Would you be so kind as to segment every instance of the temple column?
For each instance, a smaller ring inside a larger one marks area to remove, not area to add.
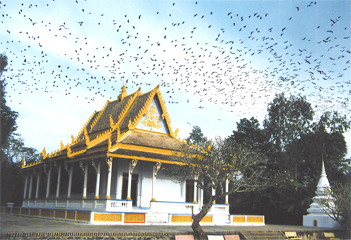
[[[96,171],[96,186],[95,195],[95,199],[99,199],[99,193],[100,179],[101,163],[101,161],[98,161],[98,165]]]
[[[197,199],[198,201],[197,196],[197,182],[198,178],[199,177],[195,176],[194,181],[194,194],[193,203],[197,203]]]
[[[88,173],[88,162],[85,163],[84,172],[84,181],[83,190],[83,194],[82,198],[85,199],[87,198],[87,189]]]
[[[127,200],[131,200],[131,187],[132,177],[133,171],[135,167],[136,166],[138,161],[135,159],[131,161],[129,165],[128,183],[127,194]]]
[[[152,187],[152,196],[151,201],[156,201],[155,197],[156,183],[156,179],[158,171],[159,171],[162,164],[162,163],[159,162],[157,163],[153,166],[153,172]]]
[[[25,178],[25,182],[24,189],[23,199],[26,199],[26,195],[28,182],[28,173],[27,173]]]
[[[203,196],[204,192],[203,189],[200,189],[199,194],[199,200],[198,198],[199,205],[200,210],[201,209],[203,205]],[[204,178],[202,176],[201,180],[202,185],[203,184]]]
[[[108,157],[106,160],[107,165],[107,169],[108,173],[107,178],[106,195],[106,198],[109,199],[110,199],[111,185],[112,169],[112,163],[113,159],[112,157]]]
[[[38,199],[39,195],[39,189],[40,181],[40,177],[41,173],[39,172],[38,171],[37,175],[36,190],[35,199]]]
[[[229,190],[229,181],[230,180],[226,179],[225,192],[228,192]],[[228,193],[225,197],[225,204],[229,204],[229,195]]]
[[[69,180],[68,185],[67,198],[69,199],[71,196],[72,180],[73,174],[73,169],[74,165],[72,162],[70,167],[69,174]]]
[[[212,196],[215,196],[216,194],[216,189],[212,187]],[[214,205],[216,203],[214,199],[213,202]],[[214,184],[213,182],[212,184]]]
[[[46,196],[46,199],[50,198],[49,197],[50,183],[51,177],[52,167],[49,167],[48,175],[47,180]]]
[[[30,178],[29,191],[28,195],[28,199],[31,199],[32,188],[33,182],[33,173],[31,173]]]
[[[57,183],[56,194],[56,199],[60,198],[59,197],[60,188],[60,184],[61,174],[62,164],[59,164],[58,169]]]

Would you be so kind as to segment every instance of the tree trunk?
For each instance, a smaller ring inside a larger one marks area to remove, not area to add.
[[[201,210],[197,215],[193,216],[193,221],[191,226],[194,232],[195,239],[204,240],[202,239],[207,239],[207,236],[200,225],[200,221],[204,218],[209,211],[213,204],[213,199],[211,195],[209,203],[203,206]]]

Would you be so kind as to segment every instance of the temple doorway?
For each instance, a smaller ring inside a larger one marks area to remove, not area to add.
[[[138,178],[138,174],[132,174],[131,189],[131,194],[132,204],[133,206],[137,206],[137,202]],[[127,199],[128,185],[128,173],[123,173],[122,191],[122,199]]]

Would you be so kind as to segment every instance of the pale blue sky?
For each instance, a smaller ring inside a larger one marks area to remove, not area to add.
[[[76,135],[94,110],[100,110],[108,99],[115,99],[120,92],[124,76],[127,80],[128,93],[135,92],[143,82],[142,92],[147,92],[159,83],[172,120],[172,129],[179,128],[181,137],[186,137],[194,125],[200,126],[207,137],[228,136],[236,128],[236,124],[241,118],[254,116],[262,122],[266,113],[267,104],[273,100],[275,93],[300,94],[311,102],[317,117],[326,110],[337,110],[350,118],[351,109],[349,101],[351,94],[350,57],[350,1],[170,1],[13,1],[1,1],[0,52],[5,52],[9,59],[9,69],[4,75],[8,82],[7,97],[10,107],[19,112],[18,131],[24,139],[26,145],[42,150],[45,145],[48,152],[58,149],[60,141],[69,142],[71,134]],[[348,132],[345,136],[350,150],[351,136]]]

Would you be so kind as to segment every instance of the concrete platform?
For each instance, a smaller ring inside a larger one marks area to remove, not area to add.
[[[154,236],[147,239],[174,239],[174,235],[181,235],[192,234],[192,230],[190,226],[147,225],[94,225],[82,223],[28,217],[0,214],[1,219],[0,223],[1,235],[4,238],[18,239],[25,238],[44,239],[43,237],[47,236],[56,237],[54,236],[68,237],[72,240],[72,236],[117,236]],[[307,233],[313,236],[314,234],[317,238],[312,239],[319,239],[318,236],[321,236],[322,232],[338,232],[338,230],[334,231],[334,229],[297,226],[281,225],[268,225],[262,226],[204,226],[203,228],[207,234],[217,234],[221,235],[228,234],[237,234],[241,232],[248,232],[255,231],[260,232],[279,231],[283,232],[288,231],[292,231],[300,233]]]

